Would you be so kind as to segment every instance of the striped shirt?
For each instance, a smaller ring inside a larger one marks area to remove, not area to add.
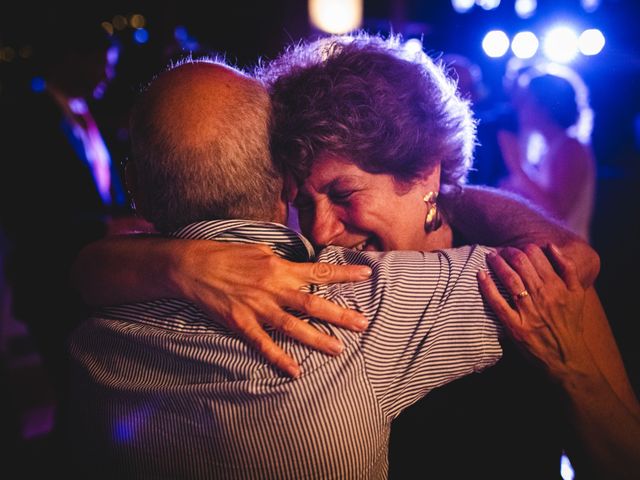
[[[347,348],[336,358],[307,347],[277,331],[270,332],[275,341],[301,364],[302,376],[293,380],[273,367],[237,335],[208,319],[203,312],[189,302],[169,299],[113,307],[99,311],[73,334],[70,346],[75,373],[74,402],[76,457],[91,465],[93,475],[105,473],[107,477],[241,479],[383,479],[387,477],[390,423],[398,414],[434,388],[494,364],[501,357],[498,323],[482,302],[475,273],[485,267],[487,248],[476,246],[433,252],[366,252],[334,247],[325,248],[316,259],[311,245],[301,235],[278,224],[240,221],[209,221],[191,225],[173,234],[177,237],[268,244],[279,255],[294,261],[316,260],[336,264],[367,264],[374,270],[371,279],[363,282],[312,286],[314,293],[346,307],[362,311],[371,323],[363,334],[345,330],[312,318],[307,320],[320,330],[341,339]]]

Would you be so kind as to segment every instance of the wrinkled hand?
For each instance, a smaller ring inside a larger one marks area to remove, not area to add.
[[[371,273],[368,266],[341,266],[324,263],[298,263],[285,260],[275,255],[269,247],[264,245],[247,245],[204,241],[191,243],[176,271],[180,278],[178,282],[185,297],[195,303],[213,318],[240,334],[248,341],[271,363],[294,377],[300,376],[300,368],[296,361],[284,352],[271,338],[264,329],[262,325],[270,325],[305,344],[329,354],[337,355],[345,348],[338,339],[321,332],[306,322],[285,311],[286,307],[352,330],[359,331],[366,329],[367,320],[361,313],[343,308],[323,298],[300,291],[301,287],[310,284],[358,281],[368,279]]]
[[[549,259],[538,246],[528,244],[521,250],[509,247],[501,250],[499,255],[493,254],[488,257],[488,262],[493,271],[513,298],[509,303],[499,292],[491,277],[484,272],[478,274],[480,289],[485,299],[505,326],[507,333],[526,354],[544,367],[554,380],[560,381],[570,375],[594,368],[594,362],[583,338],[583,310],[585,291],[579,282],[574,263],[553,246],[546,248]],[[528,295],[517,295],[526,290]]]

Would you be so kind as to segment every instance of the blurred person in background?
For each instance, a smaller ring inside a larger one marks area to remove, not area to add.
[[[101,98],[114,76],[119,52],[119,43],[101,27],[100,18],[93,15],[74,15],[57,5],[30,25],[32,54],[29,68],[0,112],[3,156],[0,178],[0,224],[7,238],[5,269],[11,300],[13,317],[26,325],[29,337],[53,386],[56,410],[51,445],[56,448],[62,445],[56,425],[64,413],[68,363],[66,344],[68,335],[86,315],[85,307],[70,285],[69,276],[71,262],[79,250],[88,243],[116,231],[127,230],[143,223],[131,216],[117,166],[112,161],[98,124],[92,114],[92,105]]]
[[[555,64],[543,64],[524,69],[515,78],[511,91],[512,102],[517,113],[518,123],[517,134],[504,130],[498,133],[499,145],[510,175],[499,184],[502,188],[519,194],[542,208],[584,239],[589,241],[596,191],[596,162],[590,143],[593,121],[593,113],[589,105],[588,89],[577,73],[568,67]]]
[[[516,120],[514,110],[510,102],[495,99],[484,81],[482,71],[479,65],[466,56],[452,53],[443,54],[442,60],[446,67],[447,75],[456,82],[457,89],[461,97],[468,100],[477,123],[477,144],[474,150],[473,164],[468,173],[467,182],[476,185],[485,185],[495,187],[508,174],[498,143],[498,131],[504,129],[515,131]]]

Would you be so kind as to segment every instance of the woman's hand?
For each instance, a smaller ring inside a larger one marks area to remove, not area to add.
[[[545,368],[554,380],[562,381],[577,373],[595,372],[597,368],[583,338],[583,307],[585,299],[585,291],[578,279],[575,264],[569,259],[563,256],[554,245],[547,248],[549,259],[537,245],[529,244],[521,250],[509,247],[502,249],[499,255],[490,255],[487,262],[513,299],[509,303],[499,292],[491,277],[484,272],[479,273],[480,289],[486,300],[505,326],[507,333],[522,350]]]
[[[298,263],[285,260],[275,255],[268,246],[229,243],[206,240],[171,239],[155,236],[131,236],[127,235],[101,239],[85,247],[76,258],[72,274],[73,282],[87,304],[94,307],[170,298],[180,298],[195,303],[211,318],[237,332],[249,341],[269,362],[294,376],[299,375],[300,369],[296,362],[274,343],[262,326],[269,325],[313,348],[335,355],[342,351],[343,346],[339,340],[320,331],[286,311],[291,309],[355,331],[365,330],[367,323],[365,317],[358,312],[343,308],[323,298],[302,292],[301,288],[309,284],[330,283],[366,280],[371,274],[369,266],[341,266],[322,263]]]
[[[181,296],[193,302],[215,319],[243,336],[271,363],[294,377],[301,373],[297,363],[274,342],[262,326],[269,325],[311,347],[332,355],[340,354],[344,347],[338,339],[322,332],[287,311],[292,309],[326,321],[335,325],[357,331],[365,330],[368,322],[361,313],[343,308],[318,296],[302,292],[301,288],[309,284],[345,282],[364,280],[372,274],[368,266],[342,266],[325,263],[303,263],[291,262],[276,256],[268,246],[202,241],[189,242],[175,270],[175,277]]]
[[[487,259],[489,264],[512,298],[512,303],[507,302],[498,291],[492,279],[484,271],[478,274],[480,288],[485,298],[503,323],[508,334],[522,350],[545,368],[552,378],[560,384],[566,396],[568,409],[567,416],[572,422],[577,435],[567,448],[580,477],[582,471],[595,478],[620,479],[634,478],[640,469],[640,406],[626,375],[620,356],[606,321],[606,316],[593,287],[585,292],[577,277],[575,264],[565,257],[553,245],[546,249],[549,260],[538,246],[528,245],[521,250],[507,248]],[[594,318],[599,326],[594,329]]]

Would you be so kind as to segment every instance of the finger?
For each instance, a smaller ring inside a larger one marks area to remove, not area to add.
[[[576,266],[572,259],[563,255],[559,248],[553,244],[549,244],[547,250],[549,257],[561,278],[562,278],[570,290],[576,290],[582,288],[582,285],[579,279]]]
[[[323,262],[318,262],[314,263],[295,263],[293,268],[304,282],[313,284],[324,283],[352,282],[366,280],[370,277],[372,272],[370,267],[363,265],[335,265]]]
[[[294,378],[298,378],[301,372],[300,367],[297,362],[276,344],[273,340],[266,332],[261,325],[253,321],[239,327],[241,333],[246,339],[268,362]]]
[[[544,351],[544,344],[547,340],[548,330],[541,332],[540,328],[531,329],[519,311],[514,310],[500,293],[493,279],[485,271],[478,271],[478,278],[480,290],[484,298],[495,313],[504,326],[508,336],[513,339],[518,348],[527,356],[536,360],[543,356],[539,353]]]
[[[288,336],[297,340],[315,349],[331,355],[338,355],[344,351],[344,344],[338,339],[319,330],[307,322],[284,311],[271,311],[267,316],[271,325]]]
[[[504,286],[511,297],[515,300],[526,291],[526,289],[520,277],[501,255],[492,254],[487,255],[487,261],[493,272]],[[518,300],[525,300],[529,297],[526,296]]]
[[[525,289],[530,293],[532,292],[536,292],[542,287],[543,283],[536,269],[531,262],[528,256],[521,250],[511,247],[506,247],[501,252],[501,256],[507,261],[510,266],[518,275],[524,288],[514,293],[518,293]]]
[[[482,296],[496,314],[498,318],[505,326],[511,334],[520,327],[521,323],[519,314],[511,307],[504,297],[499,291],[493,279],[484,271],[480,270],[477,275]]]
[[[549,258],[539,246],[533,244],[529,244],[523,247],[523,250],[531,263],[536,270],[543,284],[549,285],[559,281],[561,277],[552,264]]]
[[[286,305],[298,311],[341,327],[356,331],[362,331],[368,326],[368,322],[365,316],[359,312],[345,308],[319,296],[300,292],[295,292],[287,296]]]

